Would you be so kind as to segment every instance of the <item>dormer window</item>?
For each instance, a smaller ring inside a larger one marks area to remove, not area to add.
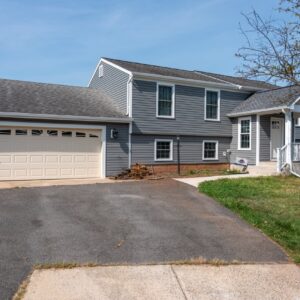
[[[157,99],[156,116],[162,118],[174,118],[175,116],[175,86],[170,84],[162,84],[158,83],[157,86]]]
[[[100,65],[99,68],[98,72],[99,70],[99,77],[103,77],[103,72],[104,74],[103,69],[103,65]]]

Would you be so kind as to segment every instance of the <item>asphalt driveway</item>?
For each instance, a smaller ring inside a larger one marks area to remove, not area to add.
[[[209,259],[217,258],[225,260],[236,260],[254,262],[282,262],[288,259],[280,248],[258,231],[245,223],[211,199],[198,193],[194,187],[171,180],[152,181],[35,188],[21,188],[0,190],[0,299],[9,299],[30,270],[34,264],[67,262],[88,263],[134,263],[167,262],[202,257]]]

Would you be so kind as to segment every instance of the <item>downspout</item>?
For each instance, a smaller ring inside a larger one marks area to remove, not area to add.
[[[132,82],[133,76],[134,75],[130,74],[127,83],[127,114],[130,118],[132,115]],[[132,144],[131,140],[132,130],[132,120],[129,124],[129,128],[128,143],[128,167],[130,170],[132,163]]]

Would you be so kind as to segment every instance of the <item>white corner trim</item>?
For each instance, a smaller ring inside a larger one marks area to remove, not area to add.
[[[219,122],[220,120],[220,111],[221,97],[221,93],[220,89],[205,88],[204,101],[204,120],[207,121],[214,121]],[[217,119],[213,119],[207,118],[206,113],[207,97],[207,93],[208,91],[217,92],[218,94],[218,104]]]
[[[168,83],[162,82],[156,82],[156,118],[171,119],[175,119],[175,97],[176,99],[175,92],[175,84]],[[161,115],[158,114],[159,108],[158,102],[159,104],[159,86],[165,86],[172,87],[172,103],[171,112],[171,116],[167,116]]]
[[[250,116],[248,117],[242,117],[238,118],[238,150],[244,151],[248,151],[251,150],[252,142],[251,144],[252,134],[252,117]],[[250,121],[249,128],[249,148],[241,148],[240,141],[241,143],[241,121],[244,120],[248,120]]]
[[[202,160],[206,161],[219,160],[219,155],[218,151],[219,145],[219,141],[217,140],[203,140],[202,145]],[[204,157],[205,147],[205,143],[215,143],[216,145],[216,157],[214,158],[206,158]]]
[[[102,135],[101,137],[102,141],[101,158],[101,178],[105,178],[106,176],[106,145],[106,126],[103,126],[102,130],[101,131]]]
[[[155,139],[154,142],[154,161],[173,161],[173,139]],[[157,153],[157,142],[170,142],[170,158],[166,159],[158,159],[156,155]]]
[[[260,116],[258,113],[256,116],[256,165],[258,166],[260,162]]]

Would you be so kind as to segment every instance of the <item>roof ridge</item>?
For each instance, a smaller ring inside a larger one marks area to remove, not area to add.
[[[257,82],[257,83],[273,85],[270,83],[266,82],[262,80],[249,79],[244,77],[240,77],[236,76],[210,72],[198,70],[189,70],[180,68],[176,68],[167,66],[152,64],[145,63],[127,60],[126,60],[104,57],[101,58],[117,63],[118,62],[122,63],[136,64],[138,65],[151,67],[164,68],[180,71],[192,73],[199,73],[204,76],[208,77],[210,76],[215,80],[222,81],[228,84],[235,86],[245,86],[239,84],[233,83],[213,76],[213,75],[230,77],[234,79],[240,79],[252,81],[253,83]]]

